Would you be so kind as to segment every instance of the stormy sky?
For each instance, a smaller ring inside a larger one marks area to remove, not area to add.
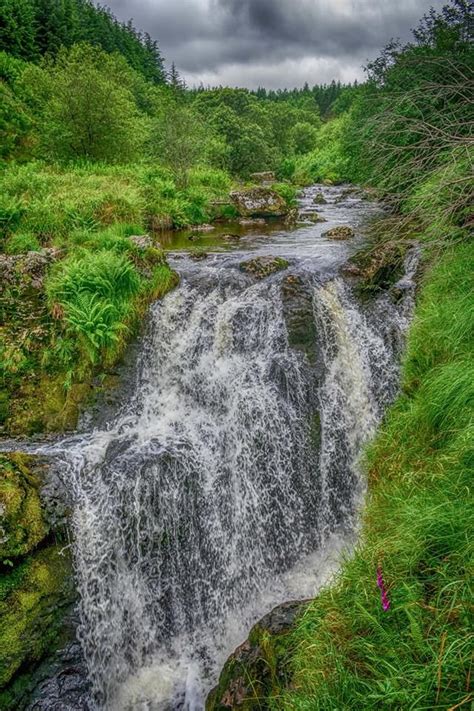
[[[133,18],[135,26],[157,39],[168,66],[173,60],[189,86],[200,84],[277,88],[300,86],[306,81],[311,85],[339,79],[344,82],[364,78],[362,67],[368,59],[376,57],[380,49],[394,36],[406,40],[410,38],[410,30],[432,6],[440,8],[444,1],[432,0],[108,0],[107,4],[122,21]]]

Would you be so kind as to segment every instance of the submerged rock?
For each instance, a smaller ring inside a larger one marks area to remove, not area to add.
[[[313,203],[319,205],[323,205],[327,204],[327,201],[324,195],[321,191],[320,191],[315,194],[315,195],[313,199]]]
[[[260,700],[270,697],[274,680],[285,678],[285,672],[279,644],[281,636],[287,634],[294,626],[297,619],[308,606],[309,601],[286,602],[277,607],[254,626],[248,638],[228,659],[221,674],[218,684],[210,693],[206,702],[206,711],[224,711],[228,709],[239,709],[246,711],[262,708]]]
[[[346,240],[354,237],[355,233],[352,227],[348,226],[339,226],[331,229],[323,233],[323,237],[334,240]]]
[[[288,261],[280,257],[266,256],[262,256],[240,263],[240,269],[245,272],[251,274],[258,279],[262,279],[272,274],[285,269],[289,266]]]
[[[230,197],[234,205],[242,217],[281,217],[287,215],[289,209],[287,204],[283,198],[275,191],[265,187],[255,187],[231,192]]]
[[[266,222],[264,218],[240,218],[238,221],[239,225],[246,227],[261,226],[266,224]]]
[[[236,242],[240,241],[241,237],[240,235],[232,233],[226,233],[221,236],[221,240],[232,242]]]
[[[318,212],[313,211],[311,212],[305,212],[301,213],[301,218],[308,220],[314,223],[322,223],[327,222],[327,219],[320,215]]]
[[[216,229],[213,225],[205,223],[206,224],[195,225],[191,226],[191,229],[195,232],[204,232],[204,233],[213,231]]]

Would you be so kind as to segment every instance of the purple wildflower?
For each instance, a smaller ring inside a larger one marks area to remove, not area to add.
[[[381,566],[378,566],[377,571],[377,585],[381,592],[381,602],[383,610],[387,612],[390,607],[390,601],[388,597],[383,578],[382,570]]]

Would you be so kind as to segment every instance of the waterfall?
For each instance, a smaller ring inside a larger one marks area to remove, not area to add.
[[[313,596],[338,566],[342,552],[351,544],[364,491],[358,458],[397,392],[400,354],[412,310],[418,249],[408,251],[403,278],[389,290],[363,303],[337,271],[363,239],[360,234],[351,244],[326,240],[321,230],[346,222],[360,229],[379,208],[359,199],[343,200],[344,188],[326,188],[325,225],[305,223],[298,230],[253,236],[245,251],[211,255],[198,263],[185,256],[173,263],[181,275],[181,286],[151,307],[134,366],[125,370],[119,404],[99,419],[86,421],[82,431],[46,444],[24,443],[23,449],[53,457],[55,471],[70,499],[72,542],[79,602],[78,634],[92,690],[89,711],[203,711],[205,698],[229,653],[245,639],[252,624],[280,602]],[[253,254],[284,256],[290,268],[259,281],[239,270],[239,263]],[[318,186],[308,189],[300,201],[303,211],[313,205]],[[50,709],[49,699],[37,697],[32,709]]]
[[[284,297],[285,274],[254,283],[231,264],[194,267],[183,279],[181,287],[152,307],[134,378],[118,413],[103,427],[52,446],[65,460],[64,480],[73,493],[74,509],[72,519],[76,573],[80,599],[80,637],[94,693],[94,708],[110,710],[203,709],[205,695],[215,680],[221,663],[257,617],[290,594],[297,579],[294,596],[314,593],[324,554],[351,530],[363,486],[357,470],[357,456],[377,425],[397,388],[399,338],[387,337],[388,330],[401,336],[406,326],[403,302],[377,301],[363,310],[342,280],[302,271],[300,277],[310,309],[305,312],[297,302],[298,325],[315,332],[315,358],[291,343],[292,316]]]

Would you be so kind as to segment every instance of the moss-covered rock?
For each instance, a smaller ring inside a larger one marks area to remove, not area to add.
[[[31,469],[31,458],[21,454],[0,455],[0,561],[7,559],[14,559],[27,554],[31,551],[44,539],[48,532],[48,526],[43,515],[39,493],[39,489],[41,482],[39,476]]]
[[[332,240],[337,240],[341,241],[353,238],[355,235],[354,229],[351,226],[343,225],[332,228],[328,231],[324,232],[322,236]]]
[[[272,274],[285,269],[289,266],[289,262],[283,258],[270,256],[264,256],[260,257],[257,257],[241,263],[239,268],[243,271],[252,275],[258,279],[262,279]]]
[[[253,627],[246,642],[237,649],[226,662],[217,686],[210,693],[206,702],[206,711],[227,711],[231,709],[239,709],[245,711],[265,710],[270,708],[269,703],[274,688],[281,688],[285,681],[286,672],[283,663],[286,651],[284,640],[286,636],[293,628],[297,619],[304,611],[309,603],[308,601],[287,602],[277,607]]]
[[[9,696],[5,688],[17,671],[29,664],[39,661],[55,640],[61,626],[64,609],[72,600],[72,580],[70,559],[60,545],[51,545],[33,553],[9,572],[5,568],[0,577],[0,690],[0,708],[7,708],[4,700]]]
[[[232,192],[230,197],[239,215],[243,217],[281,217],[286,215],[289,211],[289,207],[285,199],[274,190],[264,187],[254,187]]]

